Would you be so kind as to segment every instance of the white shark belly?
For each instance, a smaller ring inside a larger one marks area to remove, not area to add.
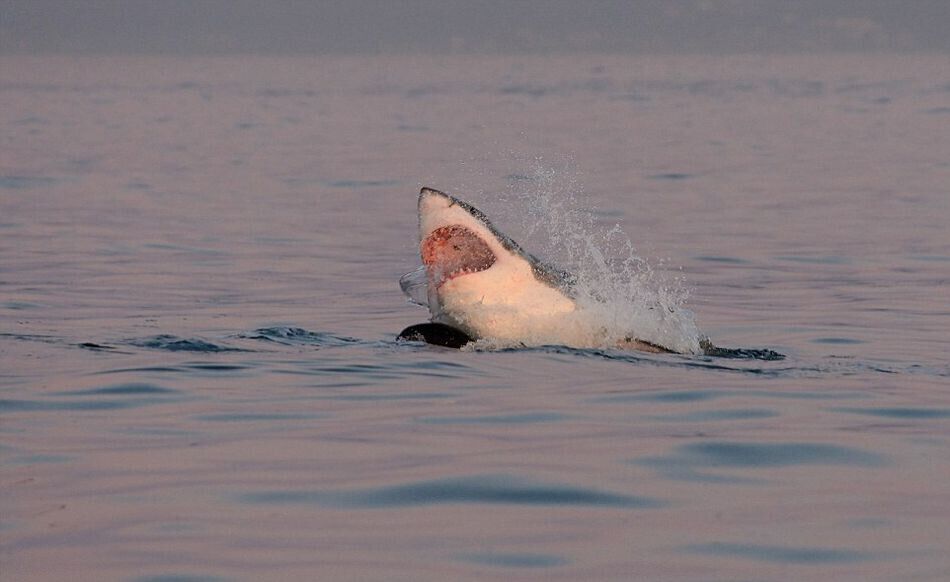
[[[576,326],[576,303],[559,290],[537,280],[530,270],[510,265],[499,265],[487,271],[463,276],[445,282],[438,291],[439,312],[435,321],[458,327],[475,338],[491,338],[499,341],[538,344],[555,342],[564,343],[567,335],[574,335]]]

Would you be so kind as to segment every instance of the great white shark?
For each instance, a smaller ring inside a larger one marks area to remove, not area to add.
[[[604,347],[579,305],[575,292],[576,278],[567,271],[538,259],[496,228],[484,213],[468,203],[438,190],[425,187],[419,193],[418,204],[421,267],[399,279],[401,287],[412,301],[429,308],[431,322],[407,327],[398,337],[403,340],[418,340],[449,347],[460,347],[471,341],[488,339],[507,345],[559,344],[574,347]],[[670,347],[641,339],[632,331],[616,342],[616,347],[652,352],[676,352]],[[755,357],[758,352],[779,355],[767,350],[730,350],[714,346],[704,338],[699,344],[701,351],[709,355],[740,357]]]

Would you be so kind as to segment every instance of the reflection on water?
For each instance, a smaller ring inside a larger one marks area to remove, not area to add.
[[[556,422],[566,420],[570,418],[569,416],[557,413],[528,413],[516,414],[484,416],[427,417],[419,419],[416,421],[427,424],[519,424],[545,422]]]
[[[918,408],[896,407],[886,407],[882,408],[838,408],[832,409],[836,412],[840,412],[901,419],[925,419],[950,418],[950,409],[946,408]]]
[[[855,562],[875,559],[875,555],[867,552],[848,550],[820,548],[795,548],[749,544],[710,543],[686,546],[685,550],[690,552],[713,555],[739,557],[768,562],[819,565],[825,563],[842,563]]]
[[[313,504],[357,508],[382,508],[455,503],[569,506],[573,505],[627,508],[634,507],[644,508],[661,506],[662,502],[658,500],[561,485],[537,484],[506,476],[483,476],[458,479],[429,481],[362,491],[331,492],[311,491],[274,491],[243,494],[238,498],[244,503]]]
[[[547,554],[525,553],[476,553],[459,555],[458,559],[476,564],[506,568],[547,568],[566,565],[570,561],[560,556]]]
[[[946,283],[950,278],[946,58],[923,56],[733,58],[589,56],[585,57],[154,59],[0,57],[2,143],[0,190],[0,579],[165,582],[286,579],[377,580],[552,579],[565,580],[944,580],[949,576],[950,416]],[[492,216],[499,228],[543,256],[553,252],[526,230],[522,192],[538,189],[537,163],[559,168],[552,175],[607,229],[619,221],[640,252],[684,280],[700,327],[717,345],[775,349],[785,360],[671,355],[563,348],[451,350],[395,341],[395,333],[426,316],[403,299],[396,280],[418,263],[416,195],[423,183],[457,193]]]
[[[817,465],[875,467],[886,463],[884,456],[852,448],[820,443],[748,443],[703,441],[679,446],[671,455],[641,459],[637,463],[655,468],[670,479],[748,483],[755,482],[743,477],[722,476],[719,471],[723,469],[757,469],[786,467],[800,465]],[[712,469],[717,473],[699,472],[695,468]]]
[[[200,339],[182,339],[172,335],[163,334],[154,337],[129,340],[128,344],[134,346],[171,351],[185,351],[209,353],[229,351],[236,349],[216,344]]]

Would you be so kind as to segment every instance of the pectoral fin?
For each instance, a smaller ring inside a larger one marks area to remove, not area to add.
[[[439,323],[423,323],[410,326],[404,329],[397,337],[397,341],[420,341],[439,346],[457,349],[474,340],[469,335],[453,327]]]

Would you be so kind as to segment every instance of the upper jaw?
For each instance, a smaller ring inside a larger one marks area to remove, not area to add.
[[[420,241],[425,240],[428,235],[438,228],[457,224],[463,226],[478,235],[488,246],[499,260],[511,253],[498,239],[481,212],[466,203],[440,191],[425,187],[421,189],[418,203],[419,217]]]
[[[437,289],[441,289],[446,284],[461,277],[483,273],[492,268],[490,266],[486,269],[475,270],[473,269],[462,269],[446,274],[440,274],[434,282]]]

